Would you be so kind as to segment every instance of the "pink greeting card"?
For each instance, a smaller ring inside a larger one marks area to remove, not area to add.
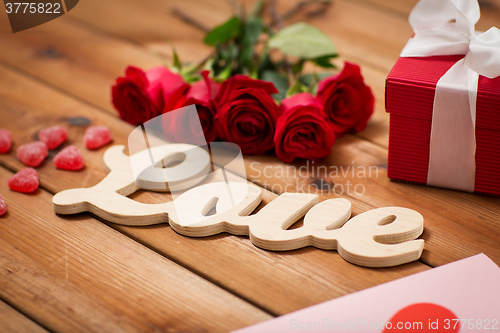
[[[500,332],[500,268],[483,253],[475,256],[419,273],[320,304],[236,331],[240,333],[264,332],[347,332],[351,331],[362,332],[381,332],[385,333],[394,331],[415,332]]]

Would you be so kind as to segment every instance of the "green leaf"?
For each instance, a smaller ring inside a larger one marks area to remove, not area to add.
[[[218,74],[217,78],[223,80],[227,80],[231,75],[233,69],[233,65],[231,61],[230,63],[228,63],[224,69]]]
[[[320,67],[327,68],[336,68],[336,66],[331,63],[330,62],[329,60],[337,56],[338,55],[334,54],[332,55],[328,55],[317,58],[312,60],[312,62],[316,65]]]
[[[316,95],[318,89],[318,85],[319,81],[323,79],[332,75],[334,74],[332,73],[323,72],[321,73],[311,73],[305,74],[300,76],[298,81],[308,90],[306,91],[312,94],[312,95]]]
[[[199,67],[199,64],[195,63],[189,63],[186,65],[181,67],[180,73],[182,76],[186,76],[191,75],[196,72]]]
[[[239,63],[244,66],[251,67],[252,63],[253,54],[254,48],[252,44],[247,45],[243,44],[239,58]]]
[[[250,72],[250,75],[249,76],[254,79],[258,79],[258,70],[259,69],[255,68]]]
[[[261,18],[254,18],[247,21],[244,26],[244,30],[242,40],[242,42],[246,43],[250,43],[254,44],[258,39],[262,31],[263,27],[263,23]]]
[[[315,59],[325,56],[337,54],[336,48],[328,37],[323,32],[316,28],[303,22],[299,22],[281,30],[269,39],[269,47],[281,50],[284,54],[304,59]]]
[[[224,44],[226,43],[234,37],[239,36],[241,32],[242,25],[241,20],[237,17],[233,17],[224,23],[214,28],[213,30],[209,31],[205,37],[204,42],[209,45]]]
[[[254,54],[254,46],[258,39],[262,31],[263,25],[261,18],[254,18],[245,23],[243,30],[241,42],[240,41],[241,48],[241,52],[239,58],[239,63],[245,66],[252,67],[252,61]]]
[[[188,75],[183,77],[186,83],[190,84],[194,83],[200,80],[200,77],[197,75]]]
[[[295,84],[287,91],[286,96],[287,97],[303,92],[307,92],[308,91],[308,87],[303,84],[300,80],[296,80]]]
[[[287,78],[283,75],[275,71],[270,70],[266,70],[262,72],[262,74],[261,79],[265,81],[272,82],[279,91],[279,93],[273,95],[274,98],[278,100],[282,100],[286,95],[286,93],[288,89],[288,82]]]
[[[174,68],[179,72],[181,72],[182,68],[182,65],[179,59],[178,55],[174,46],[172,44],[173,60],[173,68]]]

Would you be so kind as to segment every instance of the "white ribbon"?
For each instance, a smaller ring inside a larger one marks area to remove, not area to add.
[[[401,57],[423,57],[441,55],[465,55],[465,57],[452,66],[448,72],[438,81],[435,93],[430,145],[429,167],[427,181],[428,185],[443,187],[473,192],[475,180],[475,125],[477,93],[479,74],[491,79],[500,75],[500,30],[494,27],[483,33],[475,32],[475,25],[481,16],[477,0],[420,0],[411,13],[409,20],[415,34],[409,41],[401,53]]]

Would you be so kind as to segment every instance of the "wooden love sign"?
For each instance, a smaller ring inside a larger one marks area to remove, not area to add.
[[[226,232],[236,235],[248,235],[254,245],[267,250],[284,251],[310,246],[328,250],[337,250],[344,259],[357,265],[371,267],[388,267],[406,263],[419,259],[425,242],[417,239],[423,231],[423,217],[414,210],[397,207],[388,207],[371,210],[358,215],[351,219],[351,203],[344,199],[329,199],[320,203],[317,195],[297,193],[284,193],[264,207],[254,215],[250,215],[262,200],[261,188],[248,182],[219,182],[193,186],[203,180],[211,171],[209,154],[200,160],[204,150],[187,144],[169,144],[152,148],[130,156],[124,154],[124,146],[112,146],[104,153],[104,160],[109,173],[100,183],[90,188],[80,188],[63,191],[53,197],[53,210],[59,214],[73,214],[88,211],[108,221],[125,225],[148,225],[168,222],[175,231],[185,236],[200,237]],[[168,161],[176,160],[180,153],[189,151],[175,168],[182,170],[184,164],[196,164],[195,172],[185,175],[184,179],[176,179],[169,185],[187,190],[172,201],[160,204],[146,204],[137,202],[127,197],[139,189],[165,190],[165,185],[151,177],[151,172],[166,172],[161,166],[135,177],[130,159],[141,160],[149,155]],[[286,230],[303,216],[304,220],[303,227]],[[215,215],[207,215],[215,206],[217,211]],[[198,155],[196,161],[190,160],[192,155]]]

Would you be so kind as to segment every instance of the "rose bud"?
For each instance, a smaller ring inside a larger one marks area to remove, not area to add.
[[[217,110],[215,98],[220,85],[208,77],[209,71],[202,71],[203,80],[198,81],[191,86],[185,95],[180,98],[173,108],[175,109],[194,104],[197,110],[198,119],[193,119],[187,120],[180,117],[173,113],[163,118],[163,127],[166,139],[172,142],[180,142],[202,144],[212,142],[216,140],[218,136],[215,124],[215,117]],[[197,126],[181,123],[186,121],[197,122],[199,118],[203,132],[189,130],[197,127]],[[182,115],[181,112],[176,114]]]
[[[330,121],[337,138],[349,132],[358,132],[364,129],[367,125],[368,120],[374,111],[374,98],[371,89],[364,83],[359,66],[346,61],[343,71],[336,75],[325,78],[319,82],[317,97],[324,107],[324,116]]]
[[[155,67],[146,72],[136,67],[130,66],[126,69],[125,77],[118,77],[112,88],[112,103],[118,111],[122,119],[134,125],[139,125],[159,115],[167,105],[170,107],[186,92],[189,87],[183,80],[181,76],[171,72],[168,68],[161,66]]]
[[[270,95],[279,92],[272,83],[264,81],[253,79],[243,75],[235,75],[222,83],[216,98],[219,108],[216,118],[218,128],[219,136],[222,140],[237,144],[241,149],[244,154],[263,154],[270,150],[275,146],[273,140],[277,117],[279,116],[280,110]]]
[[[329,123],[323,117],[323,106],[316,98],[309,93],[301,93],[285,99],[281,102],[282,114],[278,119],[274,138],[276,155],[283,161],[288,163],[292,162],[295,158],[303,158],[311,160],[318,160],[326,158],[331,152],[331,148],[335,141],[335,135]]]

